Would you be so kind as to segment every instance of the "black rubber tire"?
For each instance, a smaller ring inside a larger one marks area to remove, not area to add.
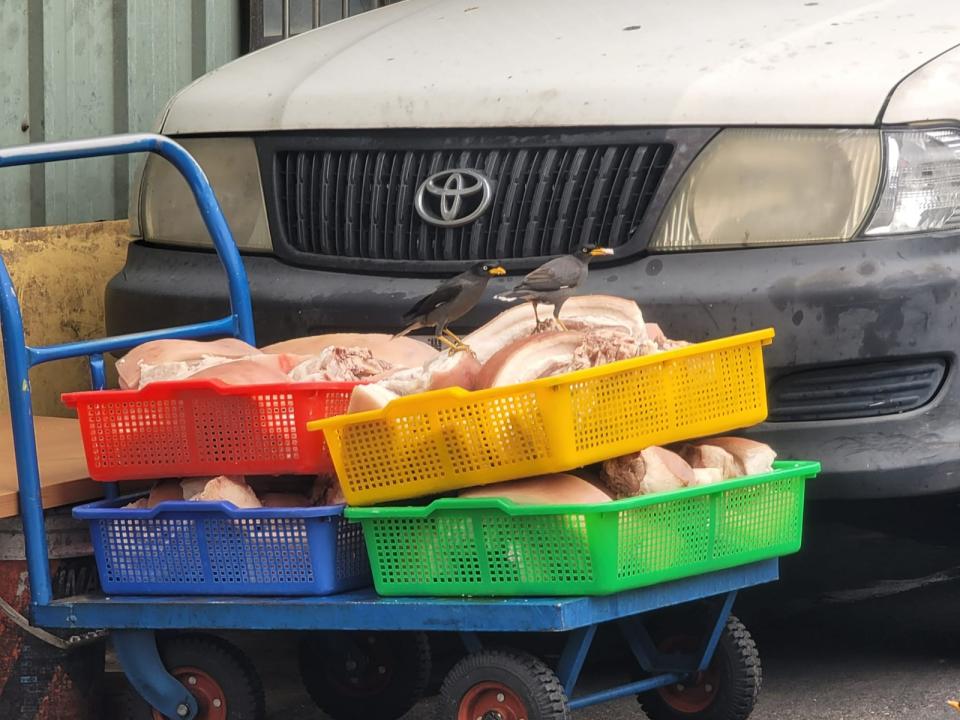
[[[436,720],[457,720],[461,702],[469,691],[480,683],[495,682],[505,686],[521,699],[527,710],[526,720],[569,720],[569,711],[564,690],[555,673],[537,657],[524,652],[509,650],[482,650],[467,656],[454,666],[445,679],[441,688]]]
[[[711,666],[717,673],[719,678],[716,694],[709,707],[697,712],[683,712],[671,706],[657,690],[639,695],[638,701],[649,720],[746,720],[753,711],[762,683],[762,673],[760,660],[756,645],[749,632],[739,619],[731,615],[720,638]]]
[[[299,670],[304,687],[317,707],[334,720],[396,720],[408,712],[423,696],[430,680],[431,668],[431,653],[427,635],[417,632],[323,632],[310,634],[301,641],[299,649]],[[348,689],[345,683],[348,679],[337,675],[349,659],[363,672],[365,664],[382,663],[387,676],[380,688],[371,688],[358,683],[357,687]],[[377,649],[368,653],[362,651],[369,646]]]
[[[264,693],[260,678],[252,664],[244,654],[230,643],[217,636],[190,633],[163,637],[158,640],[158,648],[165,667],[171,672],[181,667],[190,667],[201,670],[211,676],[223,690],[226,702],[228,720],[266,720]],[[128,683],[118,701],[122,720],[153,720],[153,710]],[[196,720],[204,720],[201,713]]]

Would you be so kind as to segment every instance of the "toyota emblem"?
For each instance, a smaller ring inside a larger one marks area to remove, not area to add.
[[[429,175],[418,188],[415,200],[415,206],[418,213],[423,220],[434,225],[444,227],[457,227],[471,222],[483,214],[491,204],[493,197],[491,181],[477,170],[460,168],[443,171]]]

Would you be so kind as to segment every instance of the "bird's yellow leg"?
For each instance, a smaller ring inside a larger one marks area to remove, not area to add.
[[[559,317],[560,316],[556,316],[555,319],[556,322],[563,331],[567,331],[568,329]]]
[[[462,339],[450,330],[446,328],[444,328],[443,332],[447,337],[451,339],[455,342],[459,344],[463,343]]]
[[[436,339],[441,343],[445,345],[452,351],[458,351],[459,345],[448,337],[442,335],[440,336],[436,336]]]

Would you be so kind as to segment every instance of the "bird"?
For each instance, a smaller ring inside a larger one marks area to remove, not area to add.
[[[561,328],[566,329],[559,316],[562,305],[585,280],[588,272],[588,265],[592,257],[614,255],[614,250],[591,244],[584,244],[577,248],[573,253],[548,261],[525,276],[518,286],[507,292],[494,297],[502,301],[524,300],[532,302],[538,328],[540,324],[537,308],[539,303],[552,304],[554,317]]]
[[[441,283],[435,291],[420,300],[402,316],[404,322],[410,324],[393,337],[403,336],[419,328],[434,327],[437,341],[446,345],[453,351],[465,350],[467,347],[460,338],[447,328],[448,324],[463,316],[477,304],[482,296],[490,277],[506,275],[506,271],[498,261],[477,262],[466,271]]]

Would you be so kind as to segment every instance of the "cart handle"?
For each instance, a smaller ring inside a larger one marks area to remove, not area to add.
[[[107,338],[37,347],[27,347],[17,294],[5,264],[0,257],[0,318],[19,487],[19,501],[24,531],[32,606],[47,605],[52,599],[52,593],[32,411],[29,371],[35,365],[64,358],[89,356],[94,387],[101,390],[105,383],[102,353],[130,348],[151,340],[233,336],[255,345],[255,339],[249,287],[243,263],[217,199],[201,167],[183,147],[167,137],[156,134],[127,134],[94,139],[25,145],[0,151],[0,168],[58,161],[146,152],[158,154],[171,163],[187,181],[228,278],[230,315],[220,319],[189,325]]]

